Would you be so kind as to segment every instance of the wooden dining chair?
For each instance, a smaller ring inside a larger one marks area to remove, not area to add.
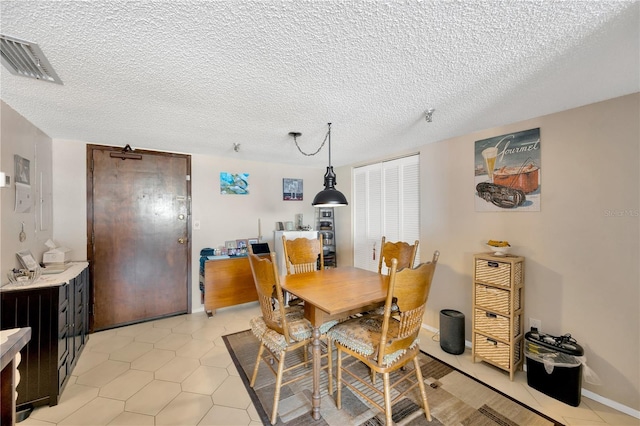
[[[385,265],[384,273],[389,274],[393,258],[397,260],[397,270],[400,270],[404,268],[412,268],[416,258],[419,240],[415,240],[414,244],[412,245],[402,241],[394,242],[387,242],[384,235],[381,242],[381,252],[379,258],[378,273],[383,273],[383,265]],[[382,304],[371,313],[383,314],[384,305]],[[398,310],[394,299],[392,306],[392,311]]]
[[[314,271],[324,269],[323,237],[320,233],[318,239],[297,238],[295,239],[287,239],[285,235],[282,236],[283,245],[286,268],[287,275]],[[300,305],[304,303],[299,299],[285,292],[285,303],[289,305]]]
[[[277,269],[276,254],[272,252],[270,258],[256,256],[250,247],[248,257],[255,284],[262,315],[251,319],[250,326],[252,332],[260,342],[258,353],[250,384],[253,389],[255,384],[261,360],[264,360],[266,364],[276,376],[272,413],[270,420],[272,424],[276,424],[278,407],[281,387],[313,374],[313,370],[306,368],[312,361],[308,357],[307,347],[312,341],[313,328],[310,322],[304,318],[304,312],[301,306],[290,307],[285,305]],[[324,324],[320,327],[321,337],[325,335],[326,352],[321,358],[327,361],[321,370],[327,370],[329,393],[333,394],[332,361],[332,353],[330,340],[326,339],[326,332],[338,321],[331,321]],[[286,355],[295,352],[294,362],[289,361],[285,364]],[[273,296],[277,299],[277,303],[272,303]],[[287,380],[282,382],[286,374]],[[277,363],[277,369],[273,366]]]
[[[421,264],[414,268],[397,269],[397,259],[392,259],[389,285],[383,315],[371,313],[339,323],[330,330],[328,335],[337,349],[337,393],[336,400],[337,408],[341,409],[341,392],[343,384],[385,413],[386,425],[392,425],[392,405],[415,387],[419,387],[422,404],[427,420],[432,421],[418,357],[420,350],[417,340],[439,254],[436,250],[431,262]],[[362,362],[374,372],[383,374],[383,390],[377,389],[370,375],[363,375],[362,368],[357,367]],[[384,408],[372,398],[371,391],[384,398]],[[397,298],[398,312],[392,312],[391,307],[393,298]],[[392,399],[391,388],[395,388],[400,393]],[[413,369],[406,366],[413,361]],[[348,376],[347,380],[342,380],[343,374]],[[390,374],[394,373],[392,384]]]
[[[285,235],[282,236],[285,260],[286,262],[287,274],[309,272],[324,269],[323,237],[320,233],[318,239],[297,238],[295,239],[287,239]]]
[[[419,242],[419,240],[415,240],[414,244],[412,245],[402,241],[395,242],[387,242],[384,235],[381,242],[381,250],[379,258],[378,273],[383,273],[383,264],[387,267],[385,273],[388,273],[391,267],[392,259],[397,259],[398,264],[397,266],[398,270],[408,267],[412,268],[416,258]]]

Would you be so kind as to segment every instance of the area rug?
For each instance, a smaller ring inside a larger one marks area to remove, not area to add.
[[[471,426],[562,425],[528,407],[425,353],[421,351],[420,358],[421,370],[426,383],[427,396],[433,421],[428,422],[420,405],[418,390],[397,402],[393,407],[393,421],[400,426],[437,425],[467,425]],[[321,375],[321,419],[314,421],[310,416],[312,392],[312,377],[305,378],[281,388],[277,425],[296,426],[300,425],[371,426],[384,425],[384,415],[344,386],[342,392],[342,410],[336,409],[334,395],[328,395],[327,376],[324,371]],[[260,343],[248,329],[242,332],[223,336],[226,345],[264,425],[271,425],[269,420],[272,409],[275,377],[266,365],[261,365],[255,387],[251,389],[249,385]],[[380,376],[375,384],[381,388],[383,380]],[[363,366],[362,373],[366,377],[369,371]],[[296,361],[293,354],[288,354],[292,362]]]

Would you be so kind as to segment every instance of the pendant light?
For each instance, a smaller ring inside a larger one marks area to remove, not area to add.
[[[336,176],[331,165],[331,123],[328,123],[328,131],[325,139],[325,143],[328,137],[329,153],[329,163],[324,176],[324,190],[320,191],[315,197],[312,203],[313,207],[336,207],[349,205],[346,198],[341,192],[335,189],[336,181]],[[305,154],[300,148],[297,143],[297,136],[301,136],[301,133],[295,132],[288,133],[293,136],[297,147],[300,152],[308,156],[317,154],[324,144],[324,142],[316,152],[312,154]]]

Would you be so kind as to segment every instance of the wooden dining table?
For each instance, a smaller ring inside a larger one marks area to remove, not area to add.
[[[284,290],[293,294],[304,301],[304,310],[305,316],[311,323],[313,327],[312,351],[313,357],[313,375],[312,416],[317,421],[320,417],[320,379],[321,363],[320,326],[330,320],[342,319],[351,315],[369,310],[379,305],[385,300],[389,283],[389,276],[354,267],[338,267],[312,272],[288,275],[281,277],[281,285]]]

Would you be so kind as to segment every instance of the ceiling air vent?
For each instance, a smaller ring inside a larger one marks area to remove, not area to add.
[[[0,50],[2,63],[12,74],[54,83],[63,84],[37,44],[0,34]]]

